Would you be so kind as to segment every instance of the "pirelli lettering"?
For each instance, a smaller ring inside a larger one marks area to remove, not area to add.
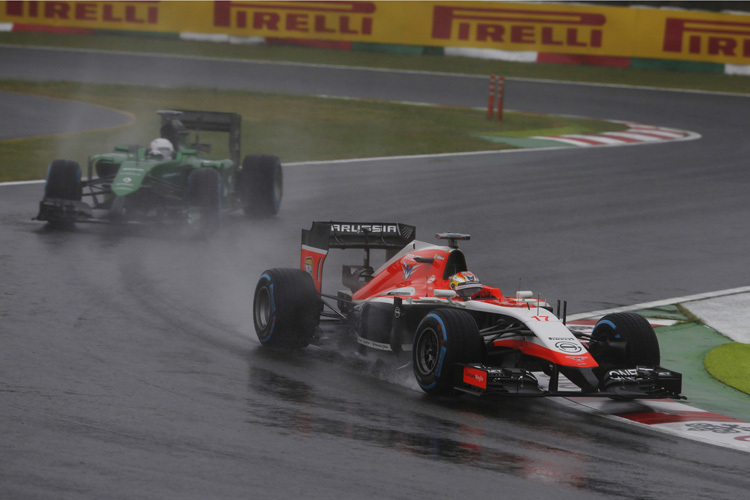
[[[487,42],[499,44],[510,44],[574,48],[578,47],[598,48],[602,46],[603,30],[606,20],[605,15],[600,13],[586,13],[566,11],[543,11],[512,8],[473,8],[456,5],[434,5],[432,37],[438,40],[452,40],[470,42]]]
[[[121,24],[129,24],[142,25],[147,24],[154,25],[159,22],[159,1],[121,1],[99,2],[49,1],[44,2],[36,1],[20,1],[18,2],[6,2],[5,8],[7,19],[24,18],[24,22],[35,21],[46,21],[82,23],[93,22],[116,25]]]
[[[263,2],[217,1],[214,5],[214,27],[221,27],[245,29],[255,32],[276,33],[286,36],[292,33],[319,35],[371,35],[373,30],[373,14],[376,8],[374,3],[366,2]]]
[[[737,22],[715,21],[670,17],[666,19],[663,50],[668,53],[676,53],[694,55],[721,56],[750,58],[750,22]]]

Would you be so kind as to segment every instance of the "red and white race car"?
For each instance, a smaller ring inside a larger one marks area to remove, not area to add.
[[[660,367],[659,342],[648,320],[634,313],[617,313],[604,316],[588,335],[567,328],[564,309],[557,303],[557,315],[549,304],[526,291],[505,297],[500,289],[483,284],[469,271],[458,241],[469,240],[468,234],[442,233],[435,235],[447,244],[437,245],[415,240],[416,227],[398,223],[314,222],[310,230],[302,230],[301,269],[269,269],[260,276],[255,292],[253,310],[256,333],[263,345],[289,349],[302,348],[322,337],[321,333],[355,337],[360,349],[396,353],[411,351],[413,371],[420,388],[432,395],[459,393],[517,396],[600,396],[618,398],[680,398],[682,374]],[[322,292],[323,267],[330,249],[364,249],[364,264],[342,266],[342,282],[345,289],[332,296]],[[385,250],[386,262],[376,271],[370,265],[371,250]],[[575,390],[560,390],[562,376],[577,386]]]

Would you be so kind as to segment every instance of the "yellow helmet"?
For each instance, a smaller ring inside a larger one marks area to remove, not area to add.
[[[459,297],[464,298],[470,298],[481,290],[482,285],[476,275],[468,271],[463,271],[451,276],[449,280],[450,288],[456,292]]]

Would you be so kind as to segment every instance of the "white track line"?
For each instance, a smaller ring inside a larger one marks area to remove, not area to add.
[[[601,316],[612,313],[623,312],[659,307],[693,301],[720,297],[750,292],[750,286],[736,288],[717,291],[698,294],[657,301],[649,302],[614,308],[569,315],[566,320],[575,320]]]

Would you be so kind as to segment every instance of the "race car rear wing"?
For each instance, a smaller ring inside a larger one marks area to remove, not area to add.
[[[192,131],[229,132],[229,149],[232,160],[236,165],[240,165],[241,125],[241,115],[236,113],[192,110],[160,110],[156,112],[161,118],[161,136],[171,141],[176,148],[180,149],[181,146],[185,146],[183,139]],[[191,147],[195,149],[201,149],[201,144],[192,144]]]
[[[405,246],[415,239],[417,227],[399,223],[373,223],[331,222],[315,221],[309,230],[302,229],[301,254],[301,268],[307,271],[312,276],[319,293],[322,287],[322,270],[324,262],[330,248],[345,249],[365,249],[364,267],[369,267],[369,250],[374,249],[386,249],[387,258],[399,251]]]

